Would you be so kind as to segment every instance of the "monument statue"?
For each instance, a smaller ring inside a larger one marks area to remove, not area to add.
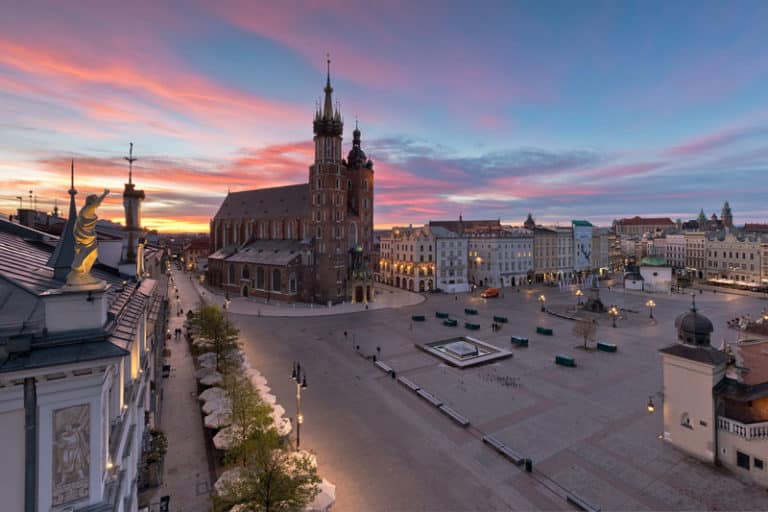
[[[98,219],[95,211],[110,191],[106,189],[100,197],[94,194],[88,196],[84,205],[80,211],[73,227],[75,246],[75,253],[70,272],[67,276],[66,284],[70,286],[81,287],[87,285],[98,284],[102,282],[90,274],[91,269],[97,258],[98,254],[96,235],[96,223]]]

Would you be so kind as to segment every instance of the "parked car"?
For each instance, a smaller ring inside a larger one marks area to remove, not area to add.
[[[480,296],[483,298],[498,298],[500,295],[500,289],[498,288],[489,288],[482,292]]]

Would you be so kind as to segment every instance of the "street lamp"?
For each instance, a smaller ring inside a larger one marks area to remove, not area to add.
[[[581,305],[582,304],[582,300],[583,292],[581,289],[577,289],[575,293],[578,299],[578,301],[577,305]]]
[[[538,299],[541,305],[541,311],[544,312],[545,310],[546,297],[542,294],[541,294]]]
[[[619,311],[614,304],[609,308],[608,312],[612,317],[613,324],[612,322],[613,329],[617,327],[616,323],[616,319],[619,314]]]
[[[297,414],[296,429],[296,446],[297,452],[300,448],[300,428],[303,421],[303,416],[301,412],[301,390],[307,388],[306,371],[301,366],[299,362],[293,362],[293,369],[291,377],[295,381],[296,385]]]
[[[649,413],[653,413],[655,410],[655,406],[651,396],[650,395],[648,401],[647,405],[647,409]]]
[[[649,299],[645,304],[649,309],[650,311],[649,318],[653,319],[653,309],[656,305],[654,301],[651,299]]]

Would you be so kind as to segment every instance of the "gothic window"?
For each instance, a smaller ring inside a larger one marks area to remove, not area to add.
[[[280,270],[278,269],[274,269],[272,273],[272,290],[275,291],[280,291],[281,287],[281,277]]]
[[[369,199],[365,198],[363,200],[363,208],[366,209],[368,208],[368,200]]]
[[[242,279],[248,279],[250,278],[250,274],[249,269],[247,265],[244,265],[242,269]]]
[[[352,190],[352,184],[351,180],[348,180],[348,182],[347,186],[348,190]]]
[[[265,275],[264,268],[262,267],[257,267],[256,274],[256,288],[259,289],[264,289],[265,287],[264,283],[265,279]]]
[[[229,283],[234,283],[235,281],[235,270],[234,265],[230,264],[228,270]]]
[[[318,226],[316,229],[316,237],[318,238],[322,238],[322,231],[320,227]],[[319,213],[318,214],[319,216]]]
[[[336,178],[336,188],[339,189],[340,187],[340,179],[338,178]]]
[[[316,212],[316,219],[319,223],[321,220],[321,211],[318,209]]]
[[[319,176],[316,180],[316,188],[321,188],[321,179]]]
[[[290,293],[296,293],[297,289],[296,275],[295,273],[291,273],[289,277],[289,289]]]
[[[364,180],[364,190],[367,191],[368,191],[368,180]]]
[[[279,231],[279,227],[277,222],[273,222],[272,225],[272,233],[273,231],[272,238],[274,239],[278,239]]]

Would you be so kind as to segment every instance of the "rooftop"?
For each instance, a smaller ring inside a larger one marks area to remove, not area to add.
[[[303,217],[308,215],[309,201],[309,184],[298,184],[285,186],[258,189],[229,193],[224,200],[214,218],[233,219],[263,217],[284,217],[288,216]]]

